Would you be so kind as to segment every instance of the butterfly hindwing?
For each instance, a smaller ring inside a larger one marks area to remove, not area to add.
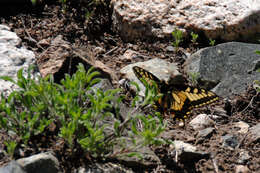
[[[216,94],[210,91],[206,91],[205,89],[201,89],[188,86],[185,90],[185,93],[188,99],[190,100],[191,108],[195,108],[210,104],[218,100],[219,98]]]

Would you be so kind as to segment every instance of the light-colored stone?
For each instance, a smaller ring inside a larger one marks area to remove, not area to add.
[[[199,130],[204,129],[208,127],[212,127],[214,125],[214,121],[210,118],[209,117],[207,114],[201,114],[197,116],[192,120],[190,121],[189,125],[195,130]]]
[[[252,142],[259,141],[260,139],[260,123],[256,124],[255,126],[253,126],[249,129],[249,133],[246,137],[246,141]]]
[[[174,83],[173,81],[175,76],[181,76],[178,70],[177,64],[173,63],[168,63],[167,61],[157,58],[155,58],[144,62],[140,62],[128,65],[120,70],[121,74],[123,74],[128,80],[136,82],[140,87],[141,90],[139,94],[143,96],[144,96],[145,88],[135,75],[132,69],[134,66],[138,66],[150,72],[156,76],[159,80],[163,80],[168,83]]]
[[[238,133],[245,134],[248,132],[249,126],[248,124],[242,121],[240,121],[235,123],[234,122],[234,127],[235,127],[239,128]]]
[[[28,50],[20,45],[21,44],[21,40],[16,34],[16,33],[10,31],[10,30],[7,26],[1,25],[0,26],[0,58],[1,56],[0,63],[0,76],[8,76],[16,81],[17,77],[17,72],[22,68],[24,68],[24,74],[27,74],[28,67],[31,65],[36,64],[35,56],[33,52]],[[4,93],[8,94],[13,89],[17,89],[18,87],[8,81],[0,80],[0,93],[4,92]],[[32,76],[37,76],[35,75],[40,74],[35,71],[32,71]]]
[[[197,160],[203,158],[207,158],[209,157],[209,153],[200,151],[194,146],[190,144],[183,142],[184,141],[175,140],[173,143],[173,145],[170,145],[170,151],[169,153],[173,156],[171,157],[175,157],[175,162],[179,162],[177,161],[183,162],[187,162]]]
[[[250,171],[248,167],[244,165],[237,165],[235,168],[235,173],[250,173]]]
[[[5,166],[1,167],[0,168],[0,173],[24,173],[28,173],[24,171],[26,170],[22,170],[24,169],[15,161],[12,161],[10,162]]]
[[[260,1],[256,0],[183,0],[179,1],[173,0],[112,0],[111,3],[113,7],[113,29],[119,33],[125,40],[133,41],[137,38],[147,39],[155,37],[158,38],[172,38],[171,32],[177,28],[179,28],[184,31],[184,35],[187,35],[187,31],[195,31],[198,33],[202,33],[209,38],[215,39],[218,38],[226,40],[246,39],[259,32],[260,24]]]

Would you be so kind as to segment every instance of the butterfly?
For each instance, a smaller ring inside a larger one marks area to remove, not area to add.
[[[162,95],[155,103],[155,107],[161,112],[167,115],[171,114],[173,118],[181,121],[187,118],[190,113],[192,109],[202,106],[210,104],[218,100],[220,98],[216,94],[212,92],[207,90],[189,86],[183,83],[179,83],[167,84],[164,80],[159,80],[156,76],[144,69],[134,65],[133,70],[135,75],[145,86],[144,79],[148,85],[152,85],[155,83],[158,90],[158,94]]]

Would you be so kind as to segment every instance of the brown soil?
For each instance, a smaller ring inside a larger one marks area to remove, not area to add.
[[[129,64],[154,58],[161,58],[171,62],[177,62],[181,68],[185,59],[182,54],[176,54],[173,52],[167,52],[165,48],[171,44],[171,40],[157,40],[155,41],[147,39],[146,42],[138,40],[132,43],[128,43],[121,40],[119,36],[111,31],[111,16],[112,12],[108,5],[88,6],[84,4],[77,1],[68,5],[66,10],[63,14],[61,5],[52,1],[43,1],[35,6],[33,6],[29,3],[18,4],[17,6],[5,4],[1,6],[0,15],[1,23],[10,27],[22,40],[23,45],[34,52],[38,59],[48,47],[50,42],[59,35],[62,35],[64,40],[68,41],[73,48],[84,51],[94,52],[96,47],[100,47],[105,51],[101,53],[94,53],[93,58],[101,61],[107,66],[114,70],[119,79],[119,69]],[[167,152],[168,148],[155,149],[162,161],[162,165],[158,165],[158,168],[163,167],[165,171],[158,172],[212,172],[216,171],[213,162],[214,160],[219,167],[219,172],[233,172],[236,165],[238,156],[242,149],[249,151],[251,157],[245,165],[253,172],[257,172],[260,168],[260,149],[258,143],[254,143],[248,144],[243,140],[243,136],[239,135],[240,144],[238,148],[232,150],[228,148],[222,147],[221,136],[228,134],[236,134],[232,124],[241,120],[247,123],[251,126],[260,122],[259,118],[260,96],[256,96],[256,91],[250,88],[244,95],[234,97],[231,102],[225,103],[222,101],[219,105],[227,110],[229,117],[222,117],[216,125],[216,130],[212,136],[196,144],[196,132],[187,126],[183,128],[174,125],[175,132],[174,139],[178,139],[197,146],[200,150],[212,153],[213,159],[203,159],[196,161],[192,164],[183,163],[179,163],[175,166],[170,165],[167,161],[173,159],[168,157]],[[52,130],[33,139],[37,141],[37,146],[32,145],[16,155],[15,158],[27,156],[44,151],[52,150],[61,163],[63,172],[70,172],[84,163],[89,162],[98,162],[97,160],[93,160],[87,156],[82,157],[80,149],[75,153],[71,152],[66,146],[62,140],[55,136]],[[128,49],[134,50],[145,56],[129,60],[121,59],[120,56]],[[193,52],[204,45],[200,45],[184,44],[188,47],[182,47],[182,51]],[[8,138],[2,129],[0,135],[0,148],[4,148],[3,141]],[[90,11],[94,10],[94,14],[90,20],[86,21],[85,16],[86,8]],[[10,158],[4,157],[0,162],[0,166],[6,163]],[[142,172],[150,172],[157,168],[147,168]],[[48,44],[39,44],[44,41]],[[254,96],[254,101],[250,102]],[[200,113],[206,111],[202,109]],[[31,140],[31,144],[36,143]],[[2,10],[7,8],[8,11]],[[186,123],[188,123],[191,117]]]

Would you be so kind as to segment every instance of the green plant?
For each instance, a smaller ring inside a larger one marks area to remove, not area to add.
[[[175,29],[172,33],[173,38],[174,36],[174,42],[173,40],[172,45],[176,48],[176,52],[177,52],[179,48],[179,44],[183,41],[183,32],[181,30],[177,29]]]
[[[190,72],[188,73],[189,79],[190,79],[193,86],[196,86],[198,84],[198,80],[200,77],[200,73],[198,72]]]
[[[9,131],[12,131],[19,136],[24,143],[26,143],[32,135],[36,135],[42,133],[47,126],[51,123],[53,119],[49,119],[48,117],[43,115],[48,111],[48,104],[45,104],[43,100],[38,100],[41,96],[43,90],[45,90],[47,86],[41,85],[41,87],[36,88],[36,83],[31,77],[31,73],[32,67],[28,70],[27,79],[23,76],[23,68],[16,73],[18,78],[16,83],[12,78],[6,77],[2,77],[0,78],[11,82],[15,84],[20,87],[20,90],[14,91],[6,98],[4,97],[3,93],[1,94],[0,109],[1,116],[0,117],[0,127],[5,129]],[[45,79],[40,79],[39,83],[44,83]]]
[[[194,44],[195,44],[198,38],[198,34],[196,34],[192,32],[191,33],[192,38],[191,42]]]
[[[76,73],[71,76],[67,74],[60,84],[55,84],[52,76],[45,78],[39,78],[35,80],[31,76],[31,67],[28,71],[27,77],[23,77],[23,69],[19,70],[17,74],[18,78],[17,82],[7,77],[1,77],[1,79],[7,80],[16,84],[20,89],[11,93],[6,99],[2,93],[0,108],[0,127],[4,129],[13,131],[19,138],[18,142],[26,144],[30,140],[32,136],[45,132],[50,123],[55,123],[58,129],[58,135],[65,140],[68,146],[73,149],[75,145],[79,146],[87,153],[93,157],[113,157],[119,155],[133,153],[136,148],[141,145],[159,144],[161,141],[157,137],[162,131],[165,124],[157,117],[135,116],[135,112],[141,108],[145,108],[147,104],[152,104],[153,100],[157,98],[155,87],[147,87],[145,94],[146,96],[143,103],[139,105],[136,103],[141,100],[139,96],[135,98],[132,105],[137,106],[122,123],[120,119],[119,112],[120,108],[119,105],[124,97],[119,95],[120,89],[112,89],[104,91],[93,87],[101,80],[97,77],[99,73],[90,69],[86,72],[84,66],[80,64]],[[134,147],[129,147],[125,145],[125,139],[130,137],[125,136],[127,132],[131,133],[131,141],[135,144],[137,140],[142,142]],[[118,153],[113,150],[114,146],[122,143],[122,149]],[[143,124],[143,128],[138,131],[133,126],[139,123],[135,121],[139,121]],[[7,147],[9,145],[11,153],[13,144],[6,143]],[[129,132],[129,128],[135,131]],[[129,127],[132,124],[132,128]]]
[[[210,38],[209,40],[210,42],[209,41],[210,46],[214,46],[215,44],[215,40],[214,40]]]
[[[13,158],[15,150],[17,145],[16,141],[4,141],[4,143],[7,148],[7,152],[10,157],[11,155],[11,158]]]
[[[31,2],[34,6],[35,4],[36,6],[37,0],[31,0]]]

